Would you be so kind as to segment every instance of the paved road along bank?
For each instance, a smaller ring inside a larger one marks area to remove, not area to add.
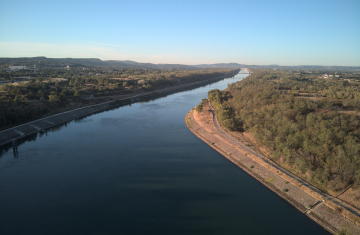
[[[73,120],[79,118],[83,117],[102,111],[109,109],[114,103],[121,101],[129,101],[123,104],[140,101],[143,98],[150,96],[160,96],[166,94],[195,86],[199,86],[219,80],[230,76],[222,76],[220,77],[214,78],[201,81],[163,89],[134,95],[130,97],[125,98],[107,102],[80,108],[57,114],[44,118],[21,125],[11,128],[5,130],[0,132],[0,146],[11,143],[13,139],[17,140],[22,138],[48,129]]]
[[[194,115],[195,111],[191,111],[187,114],[185,122],[188,127],[194,134],[235,164],[237,165],[271,190],[332,233],[336,234],[340,231],[345,230],[352,234],[360,234],[360,229],[357,225],[329,206],[327,203],[332,200],[346,208],[346,206],[341,204],[340,202],[321,192],[322,198],[312,196],[304,191],[305,187],[312,186],[273,163],[244,145],[224,131],[218,123],[213,109],[210,106],[207,111],[211,117],[207,119],[210,124],[206,124],[206,121],[202,122],[198,116]],[[274,169],[267,169],[270,164]],[[261,158],[261,161],[257,161],[255,158]],[[266,164],[261,164],[262,162],[266,162]],[[289,178],[294,179],[290,181]],[[285,188],[287,191],[283,191]]]

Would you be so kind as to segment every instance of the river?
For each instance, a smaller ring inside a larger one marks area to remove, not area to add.
[[[12,150],[0,149],[0,235],[17,234],[154,234],[271,234],[314,235],[329,234],[328,232],[254,179],[199,139],[188,130],[184,122],[185,114],[207,96],[207,91],[217,88],[225,89],[227,84],[242,80],[247,74],[239,74],[234,77],[188,91],[179,92],[156,100],[133,104],[72,121],[61,127],[55,128],[20,145],[18,151],[18,156],[14,157]]]

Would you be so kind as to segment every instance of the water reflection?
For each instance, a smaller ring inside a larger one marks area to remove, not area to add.
[[[75,119],[71,121],[66,122],[47,129],[44,129],[33,134],[17,139],[17,147],[27,142],[35,141],[38,136],[42,137],[43,135],[48,136],[48,132],[55,133],[53,132],[60,131],[63,127],[67,127],[71,122],[80,123],[86,122],[90,122],[93,120],[88,118],[88,117],[96,114],[117,109],[123,107],[131,107],[132,104],[136,103],[145,104],[152,103],[153,106],[148,108],[152,109],[161,108],[167,108],[156,104],[153,104],[155,100],[156,101],[172,95],[186,91],[192,90],[195,88],[201,88],[205,87],[210,86],[217,83],[222,80],[232,78],[234,81],[235,76],[232,77],[212,80],[212,82],[208,83],[205,82],[188,87],[185,87],[181,89],[177,89],[176,91],[171,91],[159,93],[155,92],[149,95],[137,98],[138,99],[124,100],[116,101],[112,103],[110,108],[106,110],[101,111]],[[6,151],[10,148],[12,148],[12,144],[7,144],[0,147],[0,158],[2,150]],[[103,120],[104,123],[110,123],[112,120]],[[18,156],[18,150],[14,151],[14,155]],[[116,123],[115,119],[112,123]]]
[[[17,147],[13,147],[13,154],[16,159],[18,156],[18,151]]]

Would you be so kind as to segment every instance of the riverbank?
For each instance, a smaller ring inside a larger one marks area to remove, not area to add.
[[[0,131],[0,146],[11,143],[14,138],[18,140],[23,138],[46,130],[76,119],[82,118],[92,114],[125,105],[144,100],[153,99],[167,95],[174,92],[177,92],[195,87],[204,85],[232,76],[226,75],[223,76],[181,85],[147,92],[143,92],[130,95],[120,96],[114,96],[103,99],[101,103],[80,107],[76,106],[74,109],[68,110],[45,117],[20,125]]]
[[[341,232],[346,232],[349,234],[360,234],[359,217],[352,212],[351,208],[345,207],[335,199],[330,198],[319,192],[310,185],[298,178],[278,167],[265,158],[256,153],[236,139],[224,132],[217,122],[216,117],[209,106],[204,106],[203,111],[199,112],[192,110],[185,116],[185,122],[190,131],[229,160],[241,168],[271,190],[329,231],[334,234]],[[246,139],[243,135],[241,142],[245,143]]]
[[[102,103],[113,100],[121,99],[139,94],[203,81],[224,76],[234,76],[240,69],[233,69],[210,69],[176,70],[172,71],[164,70],[149,70],[121,69],[117,71],[123,75],[121,76],[114,72],[112,75],[87,75],[80,71],[74,70],[72,74],[66,75],[67,79],[56,79],[49,77],[48,71],[43,74],[38,78],[30,80],[20,84],[14,83],[5,84],[0,87],[1,100],[0,105],[0,131],[42,118],[67,111],[79,108]],[[92,73],[96,74],[94,70]]]

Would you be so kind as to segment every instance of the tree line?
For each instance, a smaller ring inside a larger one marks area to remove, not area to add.
[[[114,79],[107,76],[98,75],[82,76],[83,71],[68,78],[55,80],[41,75],[28,81],[14,85],[13,83],[7,83],[0,86],[0,129],[23,123],[38,118],[66,109],[71,104],[75,107],[99,102],[109,96],[116,95],[124,95],[149,91],[195,82],[227,75],[229,76],[237,72],[232,69],[174,70],[162,70],[118,69],[117,71],[127,75],[124,77]],[[91,95],[94,99],[88,99]],[[76,73],[77,70],[72,72]]]
[[[309,76],[297,75],[288,71],[279,71],[259,70],[250,76],[239,82],[229,85],[226,90],[220,91],[216,89],[208,92],[208,99],[216,111],[218,119],[222,125],[230,130],[243,132],[244,131],[250,132],[256,141],[270,150],[272,160],[284,166],[323,189],[335,192],[343,189],[349,185],[354,184],[356,188],[360,188],[360,122],[358,114],[360,93],[358,83],[351,83],[339,80],[324,80]],[[339,112],[334,109],[335,105],[346,112]]]

